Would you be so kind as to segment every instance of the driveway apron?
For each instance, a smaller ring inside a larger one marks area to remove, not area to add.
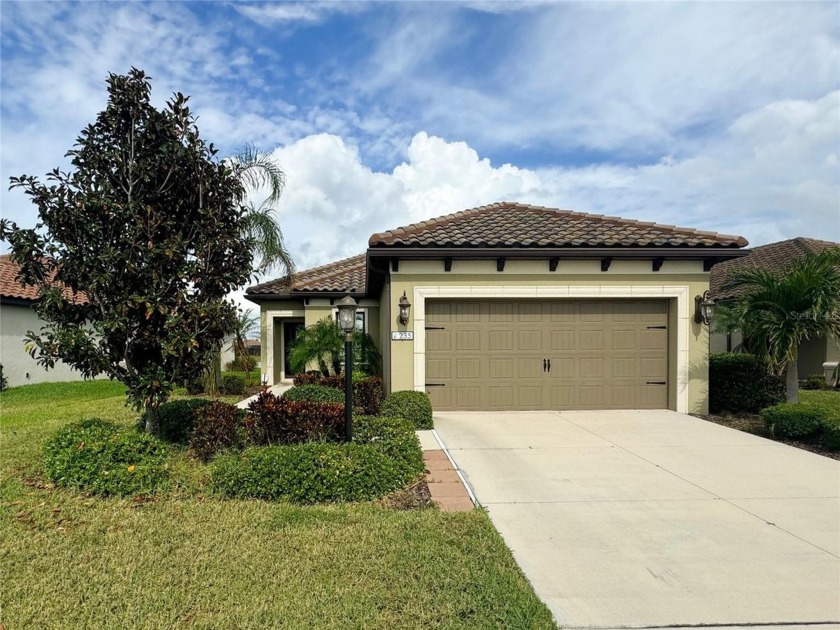
[[[437,412],[436,430],[542,600],[548,604],[560,626],[579,628],[771,624],[795,627],[820,623],[840,627],[840,462],[671,411],[581,411],[575,412]]]

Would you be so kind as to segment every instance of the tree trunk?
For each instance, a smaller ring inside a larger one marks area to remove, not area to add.
[[[788,403],[798,403],[799,374],[798,373],[798,358],[796,355],[792,360],[788,362],[786,369],[786,399]]]
[[[146,405],[145,410],[145,432],[152,435],[158,435],[159,431],[159,421],[158,406],[151,403]]]
[[[219,387],[221,379],[221,352],[218,348],[213,354],[208,368],[205,374],[204,383],[204,388],[206,395],[215,396],[219,395]]]

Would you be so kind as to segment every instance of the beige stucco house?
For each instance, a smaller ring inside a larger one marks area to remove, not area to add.
[[[705,412],[708,407],[708,326],[694,320],[695,298],[709,288],[709,273],[715,263],[744,255],[745,238],[684,228],[501,201],[370,236],[366,253],[296,274],[291,285],[281,279],[249,287],[245,297],[260,305],[262,328],[262,372],[271,384],[290,380],[284,355],[298,328],[334,314],[334,303],[348,293],[359,302],[358,323],[374,336],[383,358],[383,379],[389,391],[409,389],[428,392],[436,409],[480,410],[665,408],[683,412]],[[408,322],[399,322],[399,300],[403,295],[411,303]]]
[[[783,273],[790,264],[810,254],[815,254],[831,248],[840,247],[840,243],[803,237],[799,237],[752,248],[747,256],[723,262],[712,269],[710,279],[710,293],[716,301],[724,303],[737,297],[739,292],[729,289],[726,285],[727,279],[732,272],[748,269],[759,269],[773,273]],[[821,336],[804,341],[798,348],[798,372],[801,379],[821,374],[828,379],[840,360],[840,340],[831,339]],[[737,350],[744,340],[740,332],[726,332],[712,331],[710,338],[710,352],[725,352]]]
[[[25,338],[28,331],[38,331],[44,322],[39,319],[33,307],[38,299],[38,288],[21,285],[17,280],[19,266],[11,261],[8,255],[0,255],[0,362],[9,387],[45,382],[52,382],[82,380],[82,374],[61,361],[57,361],[54,368],[48,370],[38,364],[26,351]]]

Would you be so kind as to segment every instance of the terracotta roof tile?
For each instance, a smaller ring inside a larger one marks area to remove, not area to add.
[[[9,254],[0,255],[0,297],[5,298],[31,301],[34,302],[38,300],[40,295],[38,287],[21,284],[17,279],[20,268],[18,264],[11,261]],[[75,296],[71,289],[65,288],[63,291],[64,296],[72,300]],[[87,301],[83,293],[74,294],[80,302]]]
[[[652,223],[511,202],[501,202],[470,209],[373,235],[368,242],[370,247],[653,247],[724,247],[739,248],[749,244],[745,238],[692,229]]]
[[[741,292],[730,290],[724,292],[723,288],[730,274],[735,271],[756,268],[776,272],[782,272],[795,261],[802,258],[807,254],[814,254],[833,247],[840,247],[840,243],[800,237],[790,239],[753,248],[747,256],[722,262],[712,268],[710,276],[710,294],[716,299],[724,299],[736,296]]]
[[[341,292],[364,293],[366,285],[366,254],[355,256],[321,266],[295,273],[290,287],[288,283],[288,278],[284,277],[249,287],[245,293],[249,295],[284,295],[290,292]]]

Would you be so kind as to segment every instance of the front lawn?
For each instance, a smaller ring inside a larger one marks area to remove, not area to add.
[[[840,460],[840,451],[827,449],[819,438],[782,438],[771,435],[762,416],[758,414],[736,414],[700,416],[706,419],[728,427],[758,435],[765,438],[772,439],[828,457]],[[799,390],[799,396],[800,404],[804,406],[835,409],[840,415],[840,391],[834,390]]]
[[[130,426],[137,415],[124,406],[124,387],[117,383],[99,381],[84,383],[45,384],[15,388],[0,394],[2,445],[0,496],[0,536],[4,570],[0,622],[7,628],[277,628],[554,628],[549,611],[536,597],[484,512],[444,513],[434,509],[394,511],[373,503],[302,507],[252,500],[227,500],[205,494],[204,468],[182,451],[173,459],[173,490],[150,501],[93,498],[53,488],[43,482],[42,445],[54,431],[72,421],[93,416]]]

